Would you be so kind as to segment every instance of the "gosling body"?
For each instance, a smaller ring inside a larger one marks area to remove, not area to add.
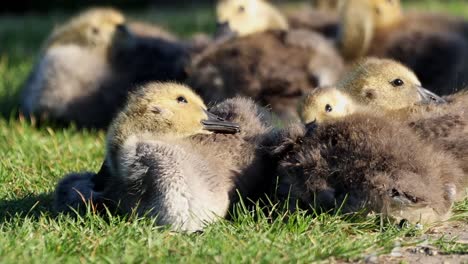
[[[298,98],[306,91],[311,90],[320,85],[332,84],[336,81],[343,67],[343,63],[339,55],[332,45],[319,34],[303,30],[296,30],[288,31],[289,26],[285,18],[275,9],[263,1],[224,0],[218,6],[218,21],[223,27],[237,36],[227,40],[203,53],[194,59],[189,75],[188,83],[208,102],[215,102],[238,95],[251,97],[262,105],[271,107],[274,112],[284,117],[296,116],[295,109]]]
[[[309,130],[293,130],[294,133],[287,132],[279,149],[284,151],[279,167],[280,193],[283,197],[289,197],[292,209],[297,204],[302,208],[307,209],[311,207],[317,210],[339,210],[346,213],[371,212],[385,215],[397,220],[405,219],[413,223],[430,223],[447,219],[450,215],[450,209],[455,198],[457,181],[464,173],[457,167],[457,163],[451,156],[424,143],[408,128],[403,128],[397,123],[375,116],[363,113],[354,114],[335,120],[319,124],[314,128],[309,126]]]
[[[390,120],[399,122],[403,127],[411,129],[424,143],[433,145],[438,149],[451,154],[458,161],[458,165],[468,176],[467,163],[467,121],[468,115],[466,110],[467,92],[461,91],[455,94],[442,98],[422,88],[418,79],[411,70],[396,62],[390,60],[368,59],[358,64],[357,68],[352,70],[340,85],[341,89],[331,88],[324,89],[320,92],[311,93],[305,98],[300,109],[303,122],[326,122],[345,117],[356,112],[365,112]],[[463,199],[466,195],[465,189],[468,185],[468,178],[465,176],[457,180],[457,199]]]
[[[269,177],[266,155],[259,146],[265,134],[269,130],[262,111],[250,100],[237,98],[226,101],[214,107],[208,117],[204,104],[189,88],[174,84],[150,84],[132,96],[123,112],[117,117],[109,131],[106,160],[100,172],[92,179],[94,192],[100,193],[104,204],[123,213],[135,211],[139,214],[156,217],[158,225],[170,225],[173,230],[190,232],[201,230],[207,225],[225,217],[230,207],[238,198],[257,197],[263,187],[264,177]],[[211,133],[205,130],[206,125],[212,125],[214,131],[227,127],[233,128],[229,134]],[[239,122],[243,128],[240,132],[234,122]],[[182,96],[187,103],[176,101]]]
[[[421,87],[421,83],[413,71],[394,61],[378,59],[367,59],[340,84],[341,89],[360,104],[380,111],[391,118],[399,120],[408,125],[422,138],[428,142],[435,143],[439,147],[452,153],[459,159],[464,171],[468,172],[466,165],[468,154],[467,149],[468,113],[466,104],[468,97],[466,90],[462,90],[454,94],[442,98],[431,92]]]
[[[140,32],[133,32],[127,27],[125,17],[117,10],[105,8],[95,8],[84,11],[53,31],[44,44],[38,62],[33,69],[24,86],[21,101],[21,112],[28,117],[36,117],[40,120],[52,120],[62,124],[74,123],[80,127],[106,128],[117,112],[125,103],[128,93],[141,84],[151,81],[183,80],[185,76],[184,69],[188,56],[188,49],[182,45],[168,39],[149,37]]]

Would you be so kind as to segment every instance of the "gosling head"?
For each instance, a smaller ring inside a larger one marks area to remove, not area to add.
[[[226,133],[235,133],[239,131],[239,126],[234,123],[228,122],[208,112],[206,107],[201,98],[186,86],[173,83],[151,83],[132,93],[126,106],[114,121],[109,132],[109,137],[118,144],[122,142],[131,135],[138,134],[166,135],[179,138],[201,133],[221,132]]]
[[[285,17],[273,6],[265,0],[220,0],[217,5],[217,9],[218,35],[222,36],[229,35],[245,36],[250,34],[262,32],[270,30],[288,30],[288,23]]]
[[[450,208],[453,201],[453,194],[456,190],[455,185],[447,184],[439,188],[435,188],[429,185],[434,184],[426,181],[421,175],[406,171],[397,172],[396,177],[392,181],[383,180],[379,176],[374,179],[375,183],[379,182],[383,188],[378,187],[374,197],[383,206],[380,210],[397,222],[406,221],[413,223],[429,224],[435,222],[447,220],[450,215]]]
[[[299,105],[298,111],[302,122],[306,124],[313,122],[321,123],[331,121],[342,118],[355,112],[358,106],[353,102],[351,98],[341,91],[333,87],[326,87],[317,89],[303,97]]]
[[[215,132],[224,133],[236,133],[240,131],[239,125],[235,123],[229,122],[213,114],[208,112],[206,107],[201,98],[197,95],[188,87],[183,85],[172,83],[150,83],[131,94],[125,107],[112,122],[107,135],[107,154],[106,162],[108,167],[111,171],[115,171],[117,166],[116,159],[120,150],[127,140],[132,139],[140,140],[145,138],[150,139],[167,138],[182,138],[197,134],[206,134]]]
[[[89,48],[100,48],[105,49],[110,47],[115,37],[127,34],[128,32],[124,24],[125,20],[124,16],[117,10],[110,8],[92,8],[81,13],[67,22],[63,25],[54,30],[52,34],[46,42],[45,47],[47,48],[58,45],[74,44]]]
[[[338,87],[351,96],[351,98],[360,104],[387,110],[396,110],[405,108],[421,103],[445,103],[445,100],[433,93],[423,88],[418,78],[411,70],[399,63],[388,59],[382,59],[370,58],[356,64],[355,68],[351,70],[338,86]]]

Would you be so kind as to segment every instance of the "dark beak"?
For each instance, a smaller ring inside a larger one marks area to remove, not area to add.
[[[420,86],[417,86],[417,88],[418,92],[421,97],[421,102],[425,104],[446,104],[447,102],[446,100],[432,92]]]
[[[232,31],[232,30],[229,25],[229,22],[218,22],[216,25],[215,39],[219,41],[219,40],[223,40],[231,38],[236,36],[237,35],[236,32]]]
[[[218,116],[206,110],[204,110],[207,115],[208,115],[208,119],[206,120],[202,120],[201,122],[203,126],[204,130],[205,130],[217,133],[231,134],[235,134],[241,131],[239,124],[233,122],[229,122]]]
[[[126,24],[118,24],[116,28],[119,33],[127,35],[131,35],[131,31],[129,29]]]
[[[312,135],[317,127],[317,121],[315,120],[311,122],[306,124],[305,126],[306,130],[306,134],[304,135],[308,136]]]

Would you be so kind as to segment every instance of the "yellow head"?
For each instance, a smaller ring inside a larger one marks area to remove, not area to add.
[[[250,34],[272,30],[288,30],[288,23],[285,17],[274,7],[269,3],[264,0],[220,0],[217,5],[217,20],[221,30],[225,30],[228,28],[239,36],[245,36]]]
[[[45,47],[47,48],[58,45],[73,44],[85,47],[106,49],[110,47],[117,33],[118,34],[125,30],[124,24],[125,20],[124,16],[117,10],[109,8],[92,8],[81,13],[53,31],[53,32],[46,42]]]
[[[108,136],[110,142],[119,145],[128,137],[136,134],[163,135],[176,138],[180,138],[200,133],[209,133],[213,131],[229,132],[233,133],[238,131],[239,127],[235,124],[227,122],[209,113],[202,99],[197,95],[188,87],[173,83],[151,83],[132,93],[126,106],[113,122]]]
[[[333,87],[326,87],[317,89],[303,97],[299,105],[299,115],[303,123],[317,122],[321,123],[344,117],[353,113],[357,110],[358,106],[352,101],[353,100],[341,91]]]
[[[340,83],[338,87],[351,96],[351,98],[360,104],[387,110],[397,110],[412,106],[418,103],[434,101],[438,103],[443,99],[421,87],[421,83],[415,74],[411,70],[399,63],[388,59],[383,59],[369,58],[360,62],[356,63],[354,69],[350,71]]]

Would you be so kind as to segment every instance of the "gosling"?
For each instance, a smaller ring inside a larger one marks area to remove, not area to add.
[[[319,34],[304,30],[290,30],[287,21],[279,11],[265,1],[261,0],[250,1],[242,0],[223,0],[218,3],[217,9],[218,23],[226,32],[230,32],[232,36],[207,50],[194,58],[189,71],[188,83],[208,102],[213,103],[237,96],[247,96],[252,98],[263,106],[269,107],[284,120],[297,119],[295,108],[298,98],[307,91],[311,90],[320,85],[334,84],[338,79],[343,67],[343,62],[337,51],[330,42]]]
[[[362,107],[354,104],[349,97],[336,88],[324,88],[319,92],[314,92],[306,97],[299,108],[304,122],[309,122],[306,129],[291,128],[285,131],[275,154],[282,157],[278,171],[280,182],[279,194],[283,197],[289,197],[292,209],[297,204],[303,209],[313,208],[326,211],[341,209],[344,213],[369,212],[382,214],[398,221],[404,219],[413,223],[421,223],[426,224],[446,220],[450,215],[452,205],[456,198],[460,180],[464,175],[456,159],[449,154],[423,141],[408,126],[401,126],[399,122],[376,115]]]
[[[24,85],[21,101],[21,112],[28,117],[36,116],[40,120],[53,120],[60,124],[74,123],[80,127],[106,128],[114,117],[118,110],[124,105],[128,93],[141,84],[151,81],[183,80],[186,75],[184,69],[188,59],[188,49],[183,45],[169,39],[149,37],[143,34],[133,27],[135,32],[127,27],[124,15],[115,9],[105,8],[92,8],[81,13],[53,31],[50,37],[46,40],[38,62]]]
[[[21,112],[26,116],[38,116],[40,120],[51,119],[61,122],[74,122],[80,126],[98,127],[107,120],[111,118],[108,113],[114,111],[107,111],[114,107],[115,97],[122,96],[120,91],[107,89],[104,84],[115,79],[112,68],[107,58],[114,38],[125,38],[125,31],[123,25],[125,19],[121,13],[113,9],[96,8],[84,11],[53,31],[50,37],[46,40],[38,62],[29,76],[23,89],[21,101]]]
[[[125,108],[114,121],[108,133],[106,161],[101,170],[93,179],[93,191],[99,193],[106,206],[116,209],[123,213],[129,213],[134,210],[141,215],[147,214],[156,217],[158,225],[169,225],[173,230],[191,232],[203,229],[206,225],[226,216],[229,208],[238,199],[238,192],[243,198],[258,196],[270,168],[267,163],[266,156],[259,146],[268,129],[261,110],[249,100],[236,98],[221,103],[208,112],[202,100],[187,87],[171,83],[151,83],[134,93]],[[242,130],[235,122],[242,124]]]
[[[434,144],[439,148],[453,154],[458,160],[464,171],[468,176],[468,113],[467,108],[468,94],[464,89],[452,95],[442,98],[420,86],[420,81],[410,69],[392,60],[368,59],[355,68],[339,85],[342,91],[359,105],[365,106],[390,118],[398,120],[405,126],[409,126],[427,143]],[[460,185],[468,187],[468,180],[466,176]],[[458,192],[460,200],[466,196],[466,191]]]

